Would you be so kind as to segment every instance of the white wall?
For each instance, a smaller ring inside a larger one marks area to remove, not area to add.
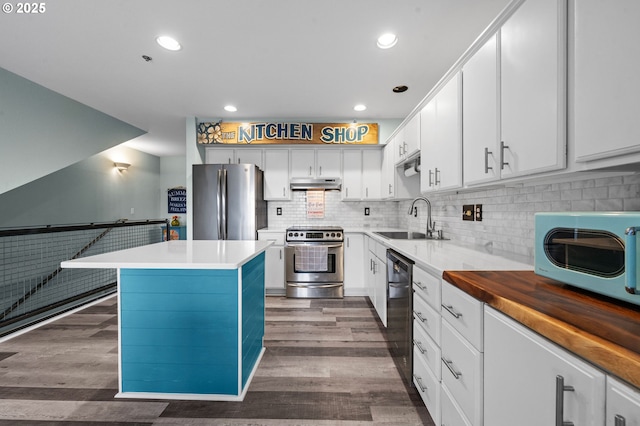
[[[471,244],[487,245],[498,251],[520,255],[533,259],[534,235],[534,213],[554,211],[640,211],[640,174],[621,174],[616,176],[583,178],[578,175],[559,183],[531,183],[458,194],[442,195],[430,195],[426,197],[432,202],[432,216],[436,223],[436,229],[444,229],[444,234],[453,240]],[[407,214],[411,202],[400,202],[399,207],[399,227],[425,233],[427,218],[427,208],[424,202],[416,203],[419,213],[417,219]],[[480,222],[462,220],[462,208],[463,204],[482,204],[484,219]]]

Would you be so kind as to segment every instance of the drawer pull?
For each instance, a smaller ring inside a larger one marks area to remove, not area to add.
[[[415,379],[419,387],[421,392],[426,392],[428,388],[425,386],[424,386],[420,377],[414,374],[413,376]]]
[[[626,420],[623,416],[619,415],[616,415],[614,419],[614,426],[626,426]]]
[[[413,343],[423,355],[424,354],[427,352],[426,349],[423,348],[421,342],[414,339],[413,342]]]
[[[462,313],[456,312],[453,307],[452,305],[444,305],[443,303],[442,307],[446,310],[452,315],[456,318],[460,318],[462,315]]]
[[[418,282],[414,281],[413,283],[421,290],[426,291],[427,289],[428,288],[424,285],[423,285],[421,281]]]
[[[453,362],[444,358],[441,358],[441,359],[445,365],[449,370],[452,374],[456,380],[460,380],[459,379],[462,374],[461,372],[457,372],[453,367]]]
[[[422,316],[421,312],[418,312],[414,311],[414,315],[422,322],[427,322],[427,319]]]
[[[557,374],[556,379],[556,395],[555,426],[574,426],[574,423],[570,421],[564,421],[564,392],[572,392],[575,390],[573,386],[565,386],[563,376]]]

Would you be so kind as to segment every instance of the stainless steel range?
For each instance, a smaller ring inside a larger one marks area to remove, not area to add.
[[[343,248],[344,232],[341,227],[330,227],[299,226],[288,228],[286,232],[285,262],[286,296],[293,298],[342,298],[344,294],[343,286],[344,270],[344,252]]]

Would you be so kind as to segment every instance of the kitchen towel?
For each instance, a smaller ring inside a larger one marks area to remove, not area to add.
[[[324,272],[328,271],[328,247],[317,245],[296,245],[294,253],[295,263],[295,270],[298,272]]]

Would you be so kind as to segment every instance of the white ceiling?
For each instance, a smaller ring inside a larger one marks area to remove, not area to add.
[[[57,0],[46,2],[46,12],[38,15],[0,14],[0,66],[53,90],[149,132],[127,145],[158,156],[183,155],[185,151],[185,117],[190,116],[236,121],[261,119],[342,120],[362,120],[400,119],[408,115],[436,83],[507,4],[508,0],[105,0]],[[179,40],[184,49],[177,52],[166,51],[156,44],[155,37],[170,34]],[[398,33],[399,42],[393,49],[383,50],[376,47],[376,37],[387,31]],[[392,87],[406,84],[410,90],[401,94],[392,93]],[[229,113],[222,109],[225,104],[236,104],[239,112]],[[363,112],[354,112],[353,105],[364,102],[369,108]],[[141,55],[150,55],[154,60],[145,63]]]

